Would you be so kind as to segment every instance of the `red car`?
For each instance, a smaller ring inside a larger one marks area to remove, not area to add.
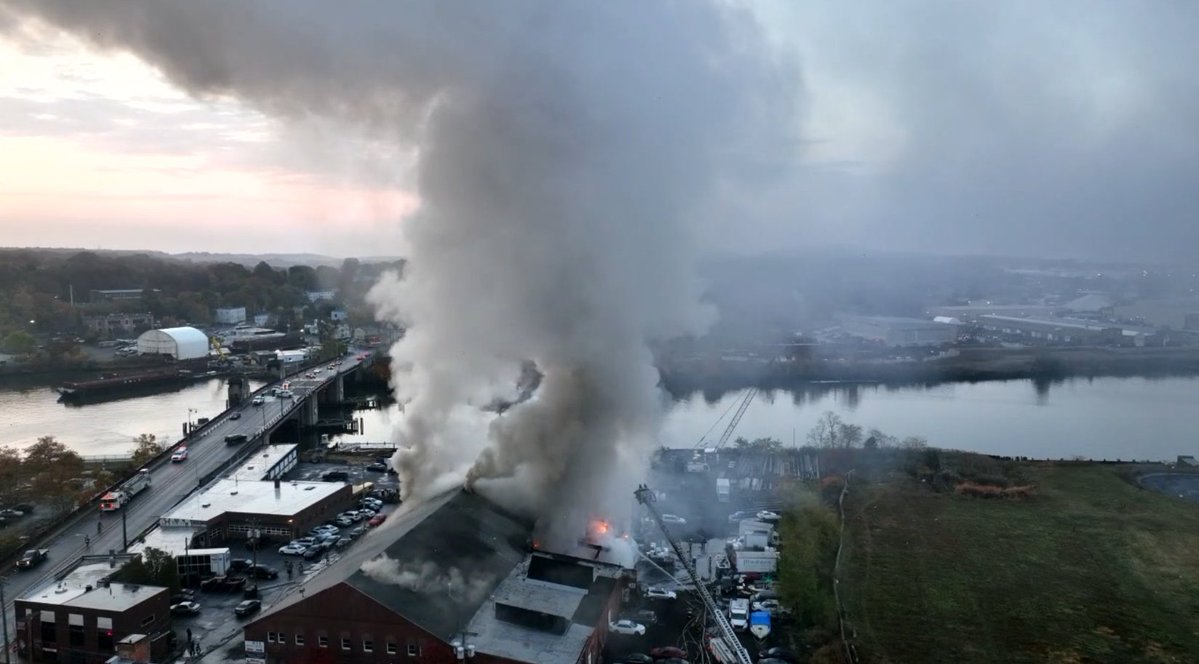
[[[687,659],[687,652],[680,648],[671,646],[666,646],[664,647],[658,647],[651,649],[650,654],[654,659],[673,658]]]
[[[381,525],[386,519],[386,514],[377,514],[368,521],[369,526],[374,527]]]

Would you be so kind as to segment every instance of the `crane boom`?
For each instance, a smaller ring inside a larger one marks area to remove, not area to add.
[[[758,392],[758,388],[751,388],[746,395],[715,446],[716,450],[722,448],[728,441],[739,422]]]
[[[701,598],[708,613],[716,623],[727,646],[733,651],[739,664],[753,664],[748,652],[740,642],[728,620],[719,609],[691,563],[689,556],[685,555],[681,545],[672,535],[655,506],[656,494],[644,484],[634,492],[638,502],[645,506],[670,545],[676,556],[685,569]]]

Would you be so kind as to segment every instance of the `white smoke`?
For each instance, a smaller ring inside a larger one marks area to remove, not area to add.
[[[370,578],[380,583],[399,586],[422,595],[444,597],[463,604],[476,604],[486,595],[495,580],[493,576],[474,571],[465,573],[455,567],[444,568],[432,561],[412,561],[400,562],[384,554],[363,562],[360,570]]]
[[[737,179],[746,153],[760,165],[786,146],[794,79],[774,61],[747,10],[725,2],[515,0],[504,4],[436,0],[384,3],[330,3],[316,0],[258,1],[0,0],[14,14],[39,17],[102,46],[127,49],[160,67],[173,81],[199,95],[232,95],[284,119],[320,118],[373,138],[413,146],[421,210],[402,222],[408,261],[403,276],[384,279],[369,296],[382,318],[404,324],[407,335],[392,348],[395,391],[404,413],[394,435],[407,448],[395,458],[407,497],[430,495],[446,483],[478,480],[478,488],[533,510],[553,539],[573,542],[591,514],[626,519],[647,451],[655,445],[662,405],[651,342],[704,331],[714,313],[700,303],[701,285],[692,272],[697,224]],[[524,362],[532,362],[544,377],[534,395],[498,416],[482,407],[515,397]]]

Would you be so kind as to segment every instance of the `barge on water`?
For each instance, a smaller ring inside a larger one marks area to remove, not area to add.
[[[177,368],[169,368],[133,373],[106,373],[98,379],[65,383],[55,389],[60,393],[59,402],[77,402],[100,401],[135,394],[151,394],[179,389],[197,380],[203,380],[221,375],[218,371],[195,371]]]

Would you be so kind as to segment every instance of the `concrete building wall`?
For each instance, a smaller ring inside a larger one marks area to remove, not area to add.
[[[247,319],[246,307],[232,307],[230,308],[218,308],[214,310],[214,322],[221,324],[235,324],[245,322]]]

